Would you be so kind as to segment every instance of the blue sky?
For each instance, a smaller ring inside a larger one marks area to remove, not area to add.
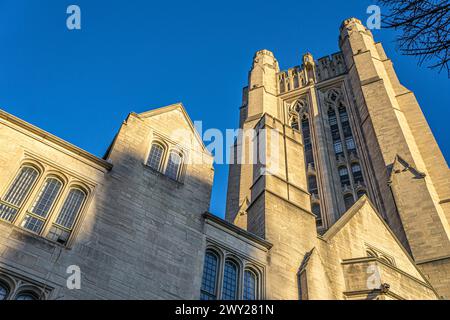
[[[309,50],[316,58],[336,52],[339,27],[344,19],[353,16],[367,20],[366,8],[375,1],[354,0],[350,1],[222,1],[165,1],[47,0],[0,0],[0,108],[48,131],[98,156],[102,156],[126,115],[131,111],[140,112],[181,101],[193,120],[203,120],[203,128],[218,128],[223,130],[237,126],[242,87],[246,85],[247,76],[255,51],[265,48],[273,51],[283,70],[300,63],[302,54]],[[391,57],[402,83],[414,91],[445,156],[450,159],[449,119],[450,115],[450,81],[445,74],[419,67],[415,58],[400,56],[396,50],[394,31],[382,29],[374,32],[376,39],[383,42],[387,54]],[[216,167],[211,211],[221,216],[224,212],[228,169],[224,164]],[[82,31],[69,31],[66,27],[66,8],[72,4],[80,5],[82,13]]]

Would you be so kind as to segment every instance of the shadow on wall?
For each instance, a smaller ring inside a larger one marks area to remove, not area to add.
[[[19,279],[21,274],[39,286],[53,290],[49,299],[198,299],[199,295],[205,246],[202,214],[208,210],[211,192],[212,172],[202,180],[197,172],[207,169],[194,166],[188,168],[183,182],[177,182],[145,166],[141,154],[133,150],[133,143],[127,142],[125,137],[120,141],[116,141],[111,157],[114,166],[112,170],[104,175],[102,181],[98,181],[93,199],[84,215],[80,228],[71,248],[66,248],[4,222],[0,222],[0,235],[2,239],[0,268],[16,272]],[[81,271],[81,290],[70,290],[65,286],[69,275],[66,269],[72,265],[78,266]]]

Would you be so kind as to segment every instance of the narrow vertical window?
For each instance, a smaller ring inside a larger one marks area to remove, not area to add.
[[[74,226],[76,219],[79,214],[84,203],[86,198],[86,194],[78,188],[72,188],[69,192],[67,197],[61,209],[55,222],[52,226],[47,237],[51,240],[62,244],[66,244],[69,238]]]
[[[222,295],[222,299],[225,300],[236,300],[237,298],[237,285],[238,273],[238,269],[237,265],[233,262],[228,260],[225,263],[223,282]]]
[[[334,148],[336,155],[342,154],[343,152],[343,148],[342,143],[341,141],[337,141],[335,142],[334,143]]]
[[[40,233],[44,224],[53,205],[61,189],[62,185],[61,181],[55,178],[48,178],[43,185],[35,201],[22,223],[22,227],[36,233]]]
[[[354,180],[356,184],[360,184],[364,183],[364,181],[360,165],[358,163],[354,163],[353,165],[352,163],[352,171]]]
[[[27,166],[22,168],[10,187],[3,199],[3,201],[0,201],[0,218],[8,221],[12,221],[16,215],[30,191],[32,187],[36,181],[39,174],[37,170],[31,167]]]
[[[218,263],[218,256],[208,250],[205,255],[202,283],[201,290],[201,297],[200,295],[201,300],[217,300],[217,290],[216,285],[217,287]]]
[[[167,165],[166,171],[166,175],[170,178],[174,180],[178,179],[182,161],[182,158],[179,154],[175,152],[171,152],[169,158]]]
[[[244,274],[244,286],[243,299],[246,300],[257,300],[257,286],[258,282],[257,277],[255,273],[249,270],[246,270]]]
[[[147,163],[147,165],[156,170],[161,170],[161,164],[163,157],[164,153],[164,149],[161,145],[154,143],[151,148],[149,156]]]
[[[316,224],[318,227],[322,225],[322,220],[320,204],[316,203],[313,203],[311,207],[312,212],[316,215]]]
[[[343,187],[347,185],[348,187],[350,184],[350,180],[348,170],[346,167],[340,167],[339,170],[339,174],[342,188]]]
[[[339,113],[340,119],[342,123],[347,122],[349,121],[348,114],[344,106],[341,105],[339,108]]]

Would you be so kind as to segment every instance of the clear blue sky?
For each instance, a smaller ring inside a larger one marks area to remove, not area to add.
[[[193,120],[202,120],[204,128],[233,128],[237,126],[242,87],[246,85],[248,71],[255,51],[265,48],[274,52],[283,70],[300,63],[301,55],[308,50],[317,58],[338,51],[337,38],[341,22],[352,15],[367,20],[366,8],[375,1],[358,0],[346,1],[190,1],[168,1],[44,0],[0,0],[0,108],[15,115],[101,157],[123,120],[130,111],[140,112],[179,101],[183,102]],[[388,54],[393,60],[401,82],[415,92],[432,129],[447,159],[450,159],[450,81],[447,76],[418,66],[415,58],[398,55],[394,42],[395,34],[389,30],[374,31],[376,39],[382,41]],[[224,215],[228,168],[223,165],[217,166],[211,208],[213,214]],[[80,5],[82,12],[82,31],[69,31],[66,27],[66,8],[71,4]]]

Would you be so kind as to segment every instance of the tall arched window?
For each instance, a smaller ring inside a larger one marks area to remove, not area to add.
[[[160,171],[162,166],[162,162],[164,154],[164,150],[163,146],[158,143],[153,143],[150,152],[147,162],[147,165],[156,170]]]
[[[22,223],[22,227],[36,233],[40,233],[49,213],[52,208],[55,201],[63,185],[61,181],[56,178],[52,177],[46,179],[36,199],[28,213],[25,217]]]
[[[205,255],[202,283],[201,290],[201,300],[217,300],[217,287],[218,265],[218,256],[214,253],[208,250]]]
[[[255,272],[254,272],[250,270],[246,270],[244,274],[244,281],[243,296],[243,300],[257,300],[257,294],[258,278]]]
[[[176,180],[179,178],[179,174],[181,169],[182,159],[182,157],[178,152],[172,151],[169,156],[169,159],[167,165],[166,172],[165,174],[170,178],[174,180]]]
[[[79,214],[84,203],[86,198],[86,193],[78,188],[72,188],[69,192],[55,222],[51,228],[47,237],[51,240],[62,244],[66,244],[68,240],[73,229],[74,224],[78,215]]]
[[[37,179],[40,173],[34,168],[29,166],[23,166],[19,173],[9,188],[7,192],[2,201],[0,201],[0,218],[8,221],[12,221],[16,215]]]
[[[238,278],[238,269],[237,265],[233,262],[229,260],[228,259],[225,263],[223,282],[222,295],[222,299],[225,300],[236,300],[237,298],[237,292],[238,286],[237,282]]]
[[[6,284],[5,284],[1,282],[0,283],[0,301],[5,300],[6,300],[7,297],[9,293],[9,289]]]

